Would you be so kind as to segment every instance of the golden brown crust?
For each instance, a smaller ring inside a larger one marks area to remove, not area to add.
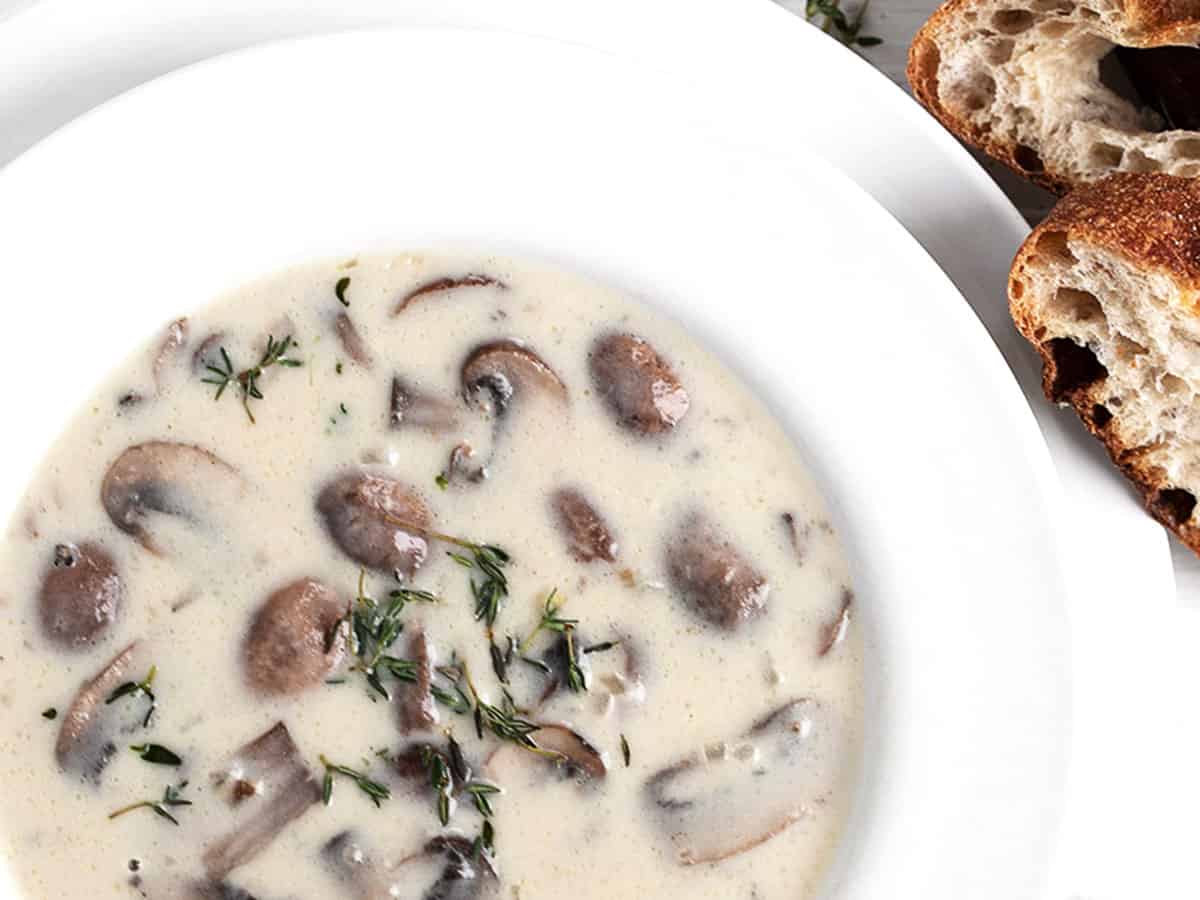
[[[1148,512],[1200,556],[1200,527],[1189,522],[1196,498],[1170,484],[1165,471],[1148,457],[1153,448],[1129,446],[1122,441],[1113,425],[1121,410],[1113,408],[1104,384],[1107,372],[1091,352],[1064,339],[1047,340],[1037,312],[1028,302],[1032,292],[1031,270],[1041,265],[1046,253],[1066,252],[1066,241],[1088,244],[1124,258],[1144,270],[1156,270],[1176,280],[1184,289],[1200,287],[1200,181],[1166,175],[1117,173],[1082,188],[1060,201],[1048,218],[1030,233],[1013,262],[1008,287],[1010,310],[1017,328],[1042,357],[1044,394],[1053,402],[1070,404],[1090,432],[1103,443],[1113,461],[1139,493]]]
[[[968,11],[991,5],[994,0],[947,0],[918,31],[909,48],[906,76],[915,97],[944,127],[961,140],[1003,163],[1017,173],[1062,196],[1075,186],[1074,182],[1055,173],[1045,171],[1042,161],[1032,149],[996,139],[974,123],[947,109],[940,99],[938,78],[940,51],[937,40],[946,24]],[[1125,6],[1125,29],[1121,35],[1121,44],[1137,47],[1200,44],[1200,0],[1133,0]],[[1112,40],[1116,36],[1104,29],[1104,35]]]

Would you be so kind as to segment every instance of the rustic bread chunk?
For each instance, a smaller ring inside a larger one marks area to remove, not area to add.
[[[918,32],[909,51],[908,79],[918,100],[954,134],[1044,186],[1061,193],[1115,171],[1200,175],[1200,38],[1200,0],[948,0]]]
[[[1028,238],[1015,259],[1009,281],[1010,309],[1018,328],[1042,355],[1044,388],[1050,400],[1071,405],[1142,495],[1150,513],[1200,555],[1200,526],[1196,506],[1200,485],[1200,182],[1163,175],[1117,174],[1070,194]]]

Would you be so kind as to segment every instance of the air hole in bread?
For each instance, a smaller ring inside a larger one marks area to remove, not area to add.
[[[1090,21],[1095,21],[1100,19],[1101,15],[1096,11],[1086,7],[1082,7],[1079,11],[1080,18]]]
[[[1103,320],[1104,314],[1100,303],[1096,296],[1086,291],[1067,287],[1059,287],[1049,306],[1051,313],[1060,316],[1068,316],[1076,322],[1085,322]]]
[[[1122,170],[1137,173],[1156,172],[1161,171],[1162,163],[1147,156],[1139,150],[1131,149],[1125,154]]]
[[[1068,265],[1075,265],[1078,261],[1068,246],[1068,237],[1066,232],[1049,230],[1044,232],[1037,238],[1034,249],[1037,255],[1048,260]]]
[[[1027,9],[1009,9],[999,11],[994,14],[991,21],[994,28],[1003,34],[1012,35],[1019,34],[1029,29],[1034,24],[1034,15]]]
[[[1186,381],[1179,377],[1169,373],[1164,373],[1159,380],[1159,386],[1163,393],[1169,395],[1190,395],[1191,391]]]
[[[1044,171],[1044,164],[1041,158],[1033,148],[1023,144],[1018,144],[1013,152],[1013,158],[1016,165],[1024,171],[1032,173],[1039,173]]]
[[[1176,488],[1170,488],[1158,491],[1149,504],[1151,512],[1166,524],[1176,527],[1186,523],[1190,520],[1196,505],[1196,498],[1188,491]]]
[[[1181,158],[1200,160],[1200,139],[1194,138],[1189,138],[1176,141],[1172,146],[1172,151],[1175,156]]]
[[[1107,370],[1090,349],[1080,345],[1068,338],[1054,338],[1045,345],[1050,355],[1051,378],[1048,390],[1052,400],[1059,402],[1084,389],[1106,378],[1108,374]]]
[[[1113,339],[1113,347],[1116,357],[1120,362],[1129,363],[1137,357],[1148,353],[1148,349],[1142,345],[1124,335],[1117,333]],[[1120,405],[1119,400],[1113,405]]]
[[[1114,145],[1101,142],[1092,146],[1089,152],[1089,163],[1096,168],[1110,168],[1115,169],[1119,167],[1124,156],[1124,149]]]
[[[1094,427],[1102,429],[1112,420],[1113,416],[1111,412],[1102,404],[1097,404],[1093,406],[1091,416]]]
[[[1057,12],[1065,14],[1069,13],[1074,10],[1074,5],[1068,0],[1033,0],[1029,7],[1035,12]]]
[[[992,76],[980,73],[966,85],[962,100],[964,107],[969,111],[976,112],[990,107],[995,97],[996,89],[996,84]]]
[[[984,54],[986,61],[992,65],[998,66],[1008,62],[1012,56],[1015,45],[1015,42],[1009,38],[1001,38],[988,43],[985,48]]]
[[[1042,23],[1038,28],[1038,33],[1047,38],[1054,39],[1059,38],[1076,30],[1077,26],[1073,23],[1069,21],[1059,20],[1052,20]]]

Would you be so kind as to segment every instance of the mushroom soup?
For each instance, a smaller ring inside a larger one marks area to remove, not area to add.
[[[5,536],[0,609],[0,773],[6,861],[29,897],[465,900],[469,898],[802,898],[814,895],[847,814],[861,730],[861,644],[845,562],[812,481],[765,407],[680,329],[609,289],[561,272],[499,258],[423,254],[303,267],[263,280],[168,328],[99,390],[44,461]]]

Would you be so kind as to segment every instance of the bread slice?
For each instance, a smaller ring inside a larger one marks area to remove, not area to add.
[[[917,99],[954,134],[1044,186],[1061,193],[1115,171],[1162,172],[1184,176],[1200,176],[1200,47],[1200,0],[948,0],[919,31],[910,47],[907,77]]]
[[[1112,459],[1139,490],[1150,513],[1200,555],[1200,519],[1196,505],[1200,492],[1200,181],[1158,174],[1116,174],[1069,194],[1028,237],[1014,261],[1009,280],[1009,305],[1016,325],[1043,358],[1043,387],[1050,400],[1072,406],[1090,431],[1104,443]]]

